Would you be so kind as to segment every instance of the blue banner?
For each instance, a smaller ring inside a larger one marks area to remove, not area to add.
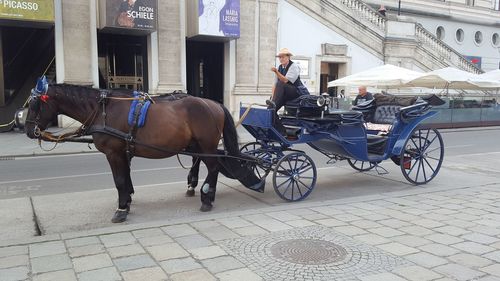
[[[220,36],[234,38],[238,38],[240,35],[240,0],[199,0],[198,6],[199,20],[199,33],[203,35]]]

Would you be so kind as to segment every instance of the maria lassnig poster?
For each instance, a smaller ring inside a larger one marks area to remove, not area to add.
[[[238,38],[240,35],[240,0],[198,0],[199,33],[205,35],[220,36]]]

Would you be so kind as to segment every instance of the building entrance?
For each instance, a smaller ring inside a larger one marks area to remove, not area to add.
[[[194,96],[206,98],[214,100],[223,103],[224,81],[224,42],[206,42],[190,40],[187,40],[186,45],[186,63],[187,89],[189,94]]]
[[[55,60],[55,43],[54,30],[53,26],[39,26],[35,24],[31,25],[17,24],[19,25],[8,25],[0,26],[0,125],[11,124],[10,126],[0,126],[0,132],[11,129],[13,125],[12,120],[17,110],[22,107],[29,96],[31,90],[36,82],[36,79],[42,75],[46,75],[50,82],[55,82],[56,77]]]
[[[98,33],[99,72],[99,87],[105,89],[122,88],[141,91],[148,91],[147,52],[147,36],[138,36],[103,33]]]
[[[337,63],[322,62],[321,65],[320,86],[320,93],[327,93],[331,96],[337,96],[336,89],[337,88],[328,88],[327,84],[331,81],[336,80],[339,76],[339,64]]]

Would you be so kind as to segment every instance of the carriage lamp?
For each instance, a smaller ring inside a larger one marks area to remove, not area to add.
[[[328,110],[328,107],[331,102],[330,97],[327,95],[329,94],[322,94],[317,100],[317,105],[320,107],[324,107],[324,108],[321,112],[321,119],[325,118],[324,117],[324,112]]]

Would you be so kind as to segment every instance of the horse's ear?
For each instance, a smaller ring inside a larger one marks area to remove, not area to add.
[[[37,83],[35,88],[35,92],[36,92],[39,94],[46,94],[48,90],[48,82],[46,77],[45,75],[39,78],[38,77]]]

